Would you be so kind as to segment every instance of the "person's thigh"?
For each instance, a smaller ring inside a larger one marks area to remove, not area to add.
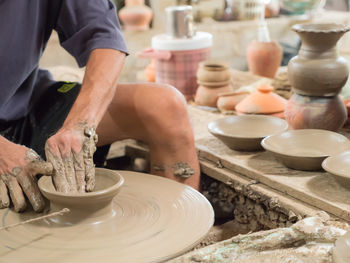
[[[177,90],[169,88],[169,86],[149,83],[134,83],[132,84],[119,84],[114,97],[106,113],[98,126],[97,131],[99,137],[98,146],[103,145],[110,144],[118,140],[126,139],[130,138],[148,142],[149,138],[153,136],[158,124],[154,122],[157,114],[165,120],[173,118],[172,109],[167,110],[167,105],[175,105],[171,100],[180,101],[181,104],[185,103],[182,95]],[[163,125],[159,123],[159,128]]]

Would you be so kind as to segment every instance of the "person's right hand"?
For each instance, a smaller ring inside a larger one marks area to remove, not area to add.
[[[18,212],[25,210],[26,206],[26,201],[24,195],[26,195],[32,206],[35,212],[39,212],[44,209],[45,203],[37,184],[35,176],[38,174],[51,174],[52,170],[52,165],[44,162],[36,152],[24,146],[15,144],[5,140],[1,142],[0,149],[0,208],[5,208],[10,206],[11,200],[15,211]]]

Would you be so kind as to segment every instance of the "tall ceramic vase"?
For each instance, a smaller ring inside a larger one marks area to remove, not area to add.
[[[149,7],[145,5],[144,0],[125,0],[125,7],[124,7],[118,12],[119,17],[123,23],[125,29],[131,31],[143,31],[149,29],[149,25],[153,15],[152,9]]]
[[[339,55],[336,46],[338,41],[345,33],[349,31],[349,27],[343,25],[331,24],[301,24],[293,26],[293,30],[300,36],[302,43],[300,50],[297,56],[291,59],[288,66],[288,73],[291,84],[295,93],[288,102],[286,107],[285,116],[291,127],[296,129],[307,128],[315,128],[333,130],[337,130],[343,126],[347,118],[346,109],[341,99],[339,99],[338,95],[348,79],[349,71],[347,61]]]

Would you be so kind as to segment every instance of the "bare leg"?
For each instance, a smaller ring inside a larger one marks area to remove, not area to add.
[[[150,150],[151,173],[162,176],[181,182],[185,183],[197,189],[199,188],[200,173],[198,161],[194,144],[193,132],[189,120],[184,98],[177,90],[169,86],[149,83],[143,84],[120,84],[117,88],[115,96],[97,130],[99,137],[99,145],[109,144],[122,139],[132,138],[138,140],[148,143]],[[182,175],[186,176],[192,173],[194,174],[185,180]]]

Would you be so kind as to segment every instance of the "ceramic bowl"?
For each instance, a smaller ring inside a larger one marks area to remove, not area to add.
[[[346,188],[350,190],[350,151],[348,151],[343,153],[326,158],[322,163],[322,168],[331,174],[332,174],[339,183],[341,185]]]
[[[208,128],[210,133],[217,137],[219,139],[231,149],[239,151],[250,151],[261,150],[261,140],[265,137],[271,135],[280,133],[287,130],[288,126],[287,122],[279,118],[261,115],[243,115],[241,116],[232,116],[214,121],[209,123]]]
[[[57,192],[54,187],[51,176],[43,176],[39,179],[38,184],[40,190],[46,199],[47,198],[50,202],[50,211],[53,212],[59,211],[66,207],[71,211],[66,215],[58,217],[58,223],[63,224],[72,224],[84,221],[85,222],[90,222],[95,223],[102,219],[105,219],[113,216],[112,200],[119,192],[124,182],[123,177],[115,171],[101,168],[96,168],[96,184],[93,192],[81,193],[67,193]]]
[[[350,150],[350,141],[344,136],[335,132],[325,130],[311,129],[304,129],[300,130],[292,130],[280,134],[267,137],[262,142],[262,146],[268,151],[272,152],[274,156],[286,166],[293,169],[299,170],[312,171],[321,170],[322,168],[321,164],[325,158],[346,151]]]

